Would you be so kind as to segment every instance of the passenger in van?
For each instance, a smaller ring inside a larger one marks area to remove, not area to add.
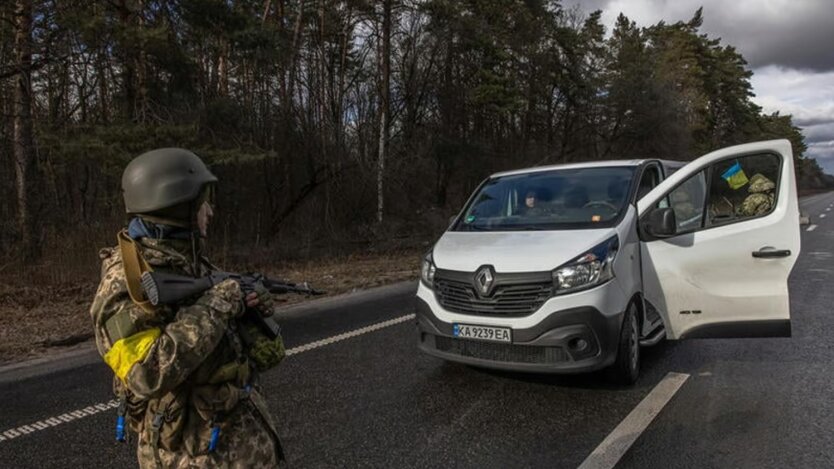
[[[751,177],[748,192],[749,194],[742,203],[739,211],[739,215],[746,217],[758,216],[769,212],[773,205],[775,197],[775,183],[761,173],[756,173]]]
[[[521,213],[525,215],[534,217],[541,216],[545,215],[546,213],[541,205],[540,201],[535,190],[531,189],[532,190],[528,190],[525,196],[525,202],[522,208]]]

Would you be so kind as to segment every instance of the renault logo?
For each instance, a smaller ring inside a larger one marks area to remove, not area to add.
[[[494,282],[494,272],[492,266],[482,266],[477,272],[474,279],[475,280],[475,284],[480,294],[484,296],[488,296],[490,292],[492,286]]]

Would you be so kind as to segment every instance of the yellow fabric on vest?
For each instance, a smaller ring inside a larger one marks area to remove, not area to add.
[[[104,356],[104,360],[111,368],[120,379],[124,379],[134,364],[143,360],[147,355],[155,340],[160,336],[161,332],[160,328],[153,328],[132,335],[128,337],[120,339],[114,343],[112,347]]]
[[[133,302],[147,312],[154,312],[154,307],[147,298],[141,283],[141,277],[142,273],[153,270],[141,255],[137,249],[134,240],[128,236],[126,229],[118,234],[117,238],[120,250],[128,291]]]

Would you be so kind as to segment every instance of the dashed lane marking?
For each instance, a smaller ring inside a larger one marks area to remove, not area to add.
[[[25,425],[0,432],[0,442],[8,441],[59,425],[71,422],[118,407],[118,401],[113,400],[97,404]],[[286,356],[290,356],[309,351],[372,332],[376,331],[411,320],[415,318],[415,314],[408,314],[330,337],[286,350]]]
[[[806,231],[814,231],[817,227],[817,225],[813,224],[807,227]]]
[[[118,407],[118,403],[115,399],[111,401],[69,412],[15,428],[0,433],[0,442],[12,439],[62,424],[70,422],[114,408]]]
[[[578,469],[612,469],[631,446],[677,392],[688,378],[688,374],[669,372],[651,391],[597,447],[585,460]]]
[[[820,214],[819,217],[821,218],[825,218],[826,216],[826,214]]]
[[[415,314],[410,314],[371,325],[365,327],[317,341],[290,349],[286,351],[286,355],[289,356],[308,351],[361,335],[395,325],[416,318]]]

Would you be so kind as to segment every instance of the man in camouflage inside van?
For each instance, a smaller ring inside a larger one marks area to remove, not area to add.
[[[775,188],[775,183],[761,173],[757,173],[750,178],[748,189],[749,194],[738,209],[741,216],[749,217],[762,215],[770,211],[773,206],[775,198],[774,192]]]
[[[127,229],[118,234],[119,246],[101,250],[102,278],[91,309],[98,350],[115,374],[114,389],[120,402],[116,438],[124,441],[123,423],[138,436],[138,459],[141,467],[276,467],[283,458],[275,424],[257,386],[256,369],[262,369],[249,357],[234,320],[248,307],[270,315],[273,302],[269,292],[261,288],[244,296],[238,283],[231,280],[218,284],[197,298],[175,306],[151,306],[139,284],[139,275],[149,269],[197,277],[213,268],[201,253],[212,211],[211,194],[217,179],[196,155],[186,150],[170,148],[147,152],[130,161],[121,181],[127,213],[132,217]],[[275,344],[283,358],[283,343]]]

